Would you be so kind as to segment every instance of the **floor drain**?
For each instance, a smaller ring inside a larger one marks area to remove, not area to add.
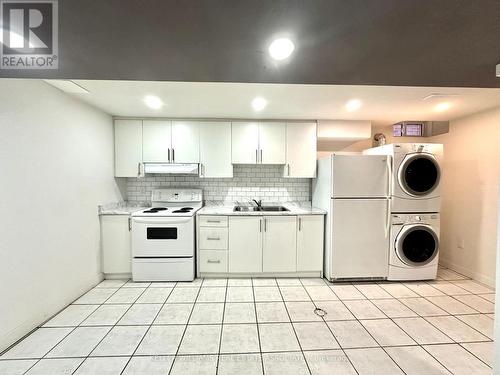
[[[319,316],[322,317],[326,316],[327,314],[327,312],[320,308],[315,308],[314,313]]]

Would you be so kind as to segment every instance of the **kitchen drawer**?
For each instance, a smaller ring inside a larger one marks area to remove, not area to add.
[[[203,273],[204,272],[223,273],[228,272],[228,252],[224,250],[202,250],[198,253],[200,254],[199,265],[199,271]]]
[[[201,250],[227,250],[228,246],[228,228],[216,227],[199,227],[199,246]]]
[[[199,216],[198,218],[199,224],[200,226],[211,227],[227,227],[228,225],[228,217],[226,216]]]

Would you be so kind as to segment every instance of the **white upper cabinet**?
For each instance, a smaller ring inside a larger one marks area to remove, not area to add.
[[[231,161],[231,122],[199,122],[200,136],[200,177],[233,177],[233,167]]]
[[[147,163],[150,162],[155,162],[168,163],[170,158],[171,138],[171,121],[157,121],[149,120],[147,121],[143,121],[143,162]]]
[[[259,160],[261,164],[285,164],[286,160],[286,124],[277,122],[265,122],[259,124]]]
[[[317,146],[317,124],[313,122],[286,123],[286,162],[284,172],[284,177],[307,178],[312,178],[316,177]]]
[[[259,129],[259,124],[256,122],[232,122],[232,164],[254,164],[258,162]]]
[[[191,121],[172,121],[172,147],[171,162],[176,163],[199,163],[200,143],[199,126],[199,122]]]
[[[286,124],[277,122],[267,122],[263,123],[253,122],[232,122],[232,164],[284,164],[286,160],[286,148],[285,144],[286,140]]]
[[[142,120],[116,120],[114,125],[115,137],[115,177],[137,177],[141,175],[142,149],[143,144],[142,139]]]

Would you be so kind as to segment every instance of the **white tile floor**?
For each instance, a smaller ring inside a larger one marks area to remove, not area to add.
[[[201,279],[191,283],[137,283],[115,280],[104,281],[0,356],[0,375],[123,374],[281,374],[455,374],[488,374],[492,372],[494,291],[448,269],[441,268],[438,280],[430,282],[380,283],[352,283],[332,284],[320,279]],[[327,314],[321,317],[314,313],[315,308],[322,308]]]

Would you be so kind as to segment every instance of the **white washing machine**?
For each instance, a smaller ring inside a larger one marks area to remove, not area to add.
[[[439,212],[441,203],[440,194],[440,190],[441,170],[440,166],[443,153],[443,144],[412,143],[405,144],[392,144],[369,149],[364,151],[365,154],[389,155],[391,157],[388,165],[390,178],[391,212],[396,213],[408,213]]]
[[[391,223],[388,280],[424,280],[435,279],[437,275],[439,255],[440,216],[436,213],[432,214],[426,213],[421,214],[391,214]]]

